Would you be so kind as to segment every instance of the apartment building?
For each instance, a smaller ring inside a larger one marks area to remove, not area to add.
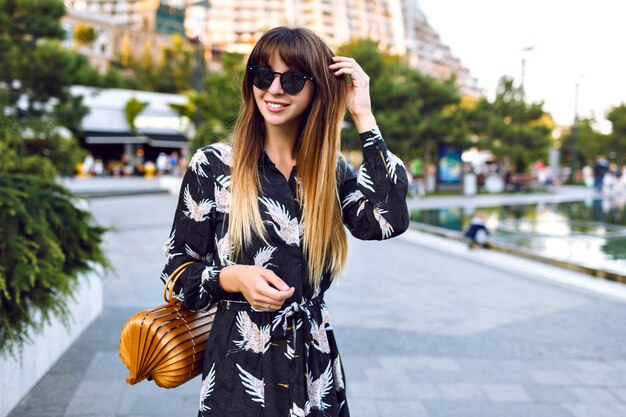
[[[417,0],[212,0],[209,10],[199,7],[188,7],[187,20],[195,23],[187,25],[187,30],[204,33],[203,41],[213,49],[247,54],[265,31],[279,25],[298,25],[307,27],[317,32],[334,48],[351,40],[369,38],[378,41],[380,49],[386,52],[406,56],[411,66],[437,78],[446,78],[454,73],[463,94],[476,97],[482,95],[476,80],[441,40],[438,34],[429,24]],[[201,15],[207,16],[203,22]]]
[[[185,8],[184,1],[180,0],[163,1],[155,0],[64,0],[68,12],[61,21],[67,35],[64,42],[66,47],[75,49],[87,57],[92,64],[102,72],[106,71],[111,61],[119,59],[126,54],[131,54],[135,57],[140,57],[149,52],[155,60],[159,60],[159,54],[164,46],[171,44],[171,37],[172,33],[184,34]],[[92,44],[80,44],[76,42],[73,36],[74,29],[80,25],[85,25],[94,29],[96,37]]]
[[[93,45],[75,46],[101,69],[131,44],[134,56],[141,56],[146,49],[152,49],[156,56],[162,45],[169,43],[169,34],[174,32],[183,33],[190,38],[199,38],[209,53],[223,51],[247,54],[265,31],[278,25],[298,25],[307,27],[322,35],[333,49],[353,39],[371,38],[378,41],[380,49],[386,52],[405,56],[411,66],[437,78],[446,78],[455,73],[462,94],[477,97],[482,94],[470,72],[441,40],[437,32],[430,25],[417,0],[213,0],[207,1],[188,0],[65,0],[69,12],[64,21],[69,34],[73,25],[83,22],[95,28],[99,36]]]

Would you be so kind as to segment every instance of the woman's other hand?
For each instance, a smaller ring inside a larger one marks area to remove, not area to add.
[[[250,304],[255,310],[266,311],[275,311],[279,310],[287,299],[293,296],[295,289],[289,286],[272,271],[268,269],[252,265],[233,265],[222,268],[219,278],[219,283],[226,292],[241,292]]]
[[[346,107],[356,125],[358,132],[364,132],[370,130],[376,126],[375,119],[372,112],[369,90],[369,84],[370,78],[356,61],[355,59],[341,56],[332,57],[334,63],[328,66],[334,72],[335,76],[350,75],[352,82],[348,86],[346,96]]]

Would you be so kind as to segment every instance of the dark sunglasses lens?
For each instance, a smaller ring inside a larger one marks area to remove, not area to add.
[[[269,87],[273,83],[274,75],[270,68],[264,67],[254,67],[253,72],[254,77],[253,78],[253,84],[260,89],[264,89]]]
[[[302,74],[292,71],[288,71],[281,76],[281,84],[284,91],[289,94],[296,94],[300,92],[303,88],[306,81]]]

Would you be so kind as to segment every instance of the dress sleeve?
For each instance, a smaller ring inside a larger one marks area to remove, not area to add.
[[[353,236],[363,240],[384,240],[401,234],[408,228],[409,217],[406,199],[408,184],[405,168],[401,160],[388,150],[378,128],[360,134],[363,157],[363,162],[357,174],[353,173],[343,158],[339,159],[338,168],[339,194],[342,207],[343,221]]]
[[[207,158],[202,158],[203,150],[198,150],[199,154],[193,158],[183,178],[174,219],[169,238],[163,248],[165,253],[166,262],[160,279],[165,283],[171,274],[182,264],[190,261],[195,262],[188,266],[185,271],[179,278],[174,289],[174,296],[183,302],[186,308],[193,311],[208,309],[213,303],[225,297],[227,293],[221,288],[218,282],[219,274],[222,267],[216,263],[216,256],[214,234],[214,218],[216,205],[214,180],[207,166],[208,162]]]

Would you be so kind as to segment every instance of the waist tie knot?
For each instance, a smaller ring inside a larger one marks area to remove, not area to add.
[[[310,347],[311,339],[311,316],[310,307],[320,304],[324,301],[319,297],[299,303],[294,301],[286,307],[278,311],[272,322],[271,333],[272,338],[285,338],[289,336],[289,332],[291,329],[292,341],[292,349],[296,346],[297,333],[298,329],[303,328],[303,332],[306,345]]]

